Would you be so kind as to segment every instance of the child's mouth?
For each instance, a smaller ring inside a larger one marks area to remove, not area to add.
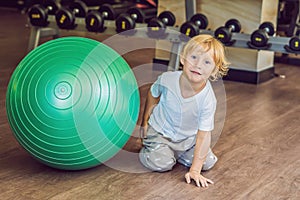
[[[193,70],[189,71],[192,72],[194,74],[200,75],[202,74],[196,71],[191,71]]]

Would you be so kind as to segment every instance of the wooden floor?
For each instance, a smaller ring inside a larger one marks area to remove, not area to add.
[[[73,172],[56,170],[43,165],[36,161],[23,150],[14,138],[7,122],[5,107],[5,97],[6,89],[10,76],[20,60],[25,56],[28,43],[29,29],[25,27],[26,18],[15,11],[5,10],[0,10],[0,165],[0,199],[72,199],[129,200],[178,199],[182,200],[197,199],[220,199],[224,200],[241,199],[300,199],[300,86],[299,81],[300,67],[276,64],[276,73],[287,75],[285,79],[276,78],[259,85],[255,85],[233,82],[225,82],[227,109],[226,119],[222,134],[214,147],[214,151],[219,160],[215,167],[204,175],[216,183],[208,188],[199,188],[186,184],[183,177],[188,168],[176,164],[174,170],[164,173],[136,173],[119,170],[114,167],[103,165],[87,170]],[[127,55],[126,59],[132,67],[140,64],[151,62],[153,51],[145,50],[145,52],[135,52],[134,56]],[[133,137],[125,147],[133,154],[137,151]],[[145,88],[141,88],[142,92],[142,102],[144,102]]]

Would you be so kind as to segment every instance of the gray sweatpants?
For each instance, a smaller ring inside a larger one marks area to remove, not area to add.
[[[161,172],[171,170],[177,161],[185,166],[190,167],[192,163],[194,153],[194,149],[196,140],[196,137],[191,137],[179,142],[173,142],[168,138],[164,137],[159,133],[154,130],[150,125],[147,132],[147,137],[143,141],[143,147],[139,153],[139,157],[142,164],[147,168],[153,171],[157,171]],[[217,158],[209,148],[209,152],[203,165],[202,170],[208,170],[212,168],[217,161]]]

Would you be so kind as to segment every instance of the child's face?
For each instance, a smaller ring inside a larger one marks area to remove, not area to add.
[[[204,81],[208,79],[212,73],[215,67],[215,63],[213,58],[213,54],[212,50],[205,52],[199,48],[187,53],[187,54],[185,58],[181,58],[181,62],[183,65],[183,72],[185,76],[189,79],[189,81],[196,83]]]

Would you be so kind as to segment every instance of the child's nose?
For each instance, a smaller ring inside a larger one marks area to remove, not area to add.
[[[195,63],[195,66],[198,68],[202,67],[201,66],[201,61],[202,63],[201,59],[197,59]]]

